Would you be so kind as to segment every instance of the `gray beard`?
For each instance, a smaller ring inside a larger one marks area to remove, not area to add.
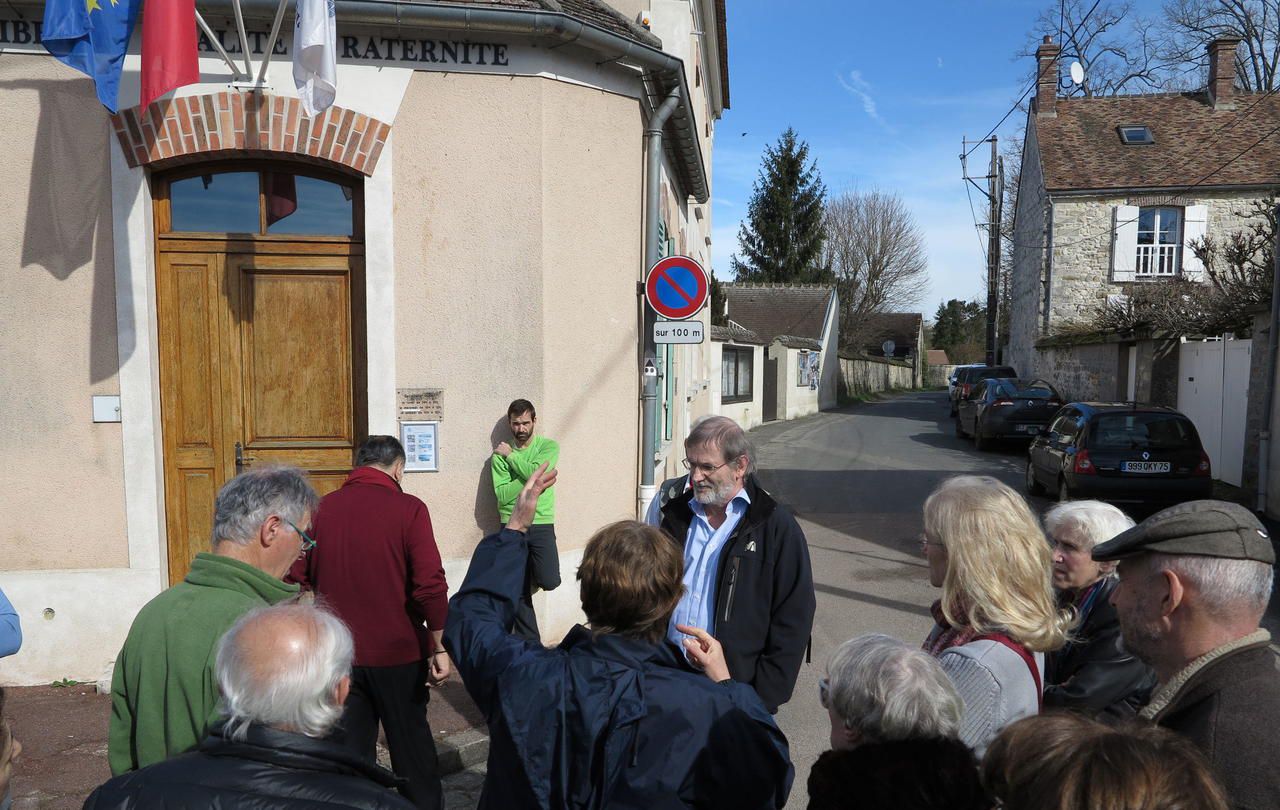
[[[701,488],[694,486],[694,499],[703,506],[713,505],[722,507],[728,504],[736,492],[732,484],[721,487]]]

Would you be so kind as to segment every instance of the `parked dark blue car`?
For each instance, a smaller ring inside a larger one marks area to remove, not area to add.
[[[1115,403],[1074,402],[1062,407],[1050,424],[1030,445],[1026,473],[1026,487],[1034,495],[1049,489],[1057,492],[1059,500],[1091,498],[1119,504],[1130,503],[1165,505],[1212,496],[1211,464],[1190,418],[1168,407]]]

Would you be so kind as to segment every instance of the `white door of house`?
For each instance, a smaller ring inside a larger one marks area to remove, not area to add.
[[[1251,340],[1213,340],[1209,341],[1188,341],[1182,344],[1179,357],[1178,410],[1193,420],[1212,465],[1214,477],[1234,486],[1241,486],[1245,444],[1245,427],[1248,398]]]

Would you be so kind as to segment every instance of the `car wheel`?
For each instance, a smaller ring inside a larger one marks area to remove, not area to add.
[[[1064,503],[1072,500],[1072,494],[1064,478],[1060,482],[1058,492],[1058,501]]]
[[[1034,465],[1032,461],[1028,460],[1025,473],[1025,486],[1028,493],[1034,495],[1040,495],[1044,494],[1044,486],[1036,479],[1034,471]]]

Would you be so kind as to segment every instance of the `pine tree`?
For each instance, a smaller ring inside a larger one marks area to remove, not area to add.
[[[778,283],[782,282],[823,283],[832,281],[830,270],[821,263],[822,248],[825,238],[823,215],[826,191],[814,161],[810,163],[808,143],[798,140],[794,130],[788,127],[775,146],[766,147],[761,167],[748,208],[748,220],[740,225],[739,238],[742,260],[735,254],[731,260],[737,281]]]

